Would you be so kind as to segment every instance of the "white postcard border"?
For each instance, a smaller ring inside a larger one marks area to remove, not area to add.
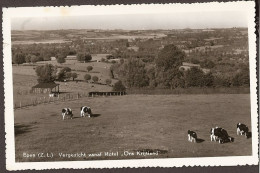
[[[136,8],[142,8],[146,10],[134,10],[136,11],[143,11],[139,13],[144,13],[154,8],[157,13],[161,12],[161,10],[168,11],[172,8],[176,8],[180,10],[180,7],[187,6],[189,10],[199,9],[196,7],[202,7],[210,10],[212,6],[219,7],[227,5],[221,9],[231,10],[237,7],[237,9],[245,11],[248,13],[248,25],[250,72],[251,125],[252,129],[252,156],[241,156],[219,157],[180,158],[145,159],[125,160],[113,160],[91,161],[66,161],[44,162],[15,162],[14,122],[13,99],[12,68],[11,55],[11,26],[10,22],[12,17],[40,16],[45,14],[39,12],[43,7],[10,8],[3,8],[3,39],[4,67],[5,112],[5,121],[6,143],[6,168],[9,170],[14,170],[37,169],[35,170],[48,169],[72,168],[76,169],[89,168],[108,168],[137,167],[171,167],[194,166],[224,166],[247,165],[254,165],[258,164],[258,131],[257,124],[258,120],[257,107],[257,100],[256,89],[257,85],[256,70],[256,44],[255,25],[254,21],[255,17],[255,3],[252,1],[248,2],[237,2],[219,3],[215,2],[211,3],[181,4],[160,4],[124,5],[112,5],[108,7],[116,8],[120,7],[119,13],[130,13],[133,6]],[[70,11],[67,15],[87,15],[83,12],[75,9],[80,9],[86,6],[76,6],[78,7],[73,7],[74,13]],[[65,15],[60,13],[60,8],[70,9],[67,7],[48,7],[46,8],[58,9],[47,15],[54,16]],[[102,8],[104,13],[113,13],[116,11],[107,9],[108,6],[95,6],[98,8]],[[34,10],[39,11],[33,14]],[[85,8],[89,8],[92,6],[88,6]],[[92,11],[94,15],[96,12]]]

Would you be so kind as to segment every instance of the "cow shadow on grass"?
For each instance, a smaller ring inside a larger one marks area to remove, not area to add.
[[[33,128],[34,130],[33,125],[29,125],[19,124],[15,124],[14,126],[15,132],[15,136],[17,136],[28,132],[32,131]]]
[[[94,118],[101,116],[101,114],[92,114],[90,118]],[[84,118],[89,118],[88,116],[84,117],[76,116],[78,117],[73,117],[73,119]]]
[[[197,137],[196,143],[201,143],[205,141],[204,139],[198,138]]]
[[[95,118],[101,116],[101,114],[93,114],[92,113],[91,118]]]
[[[252,138],[252,132],[248,132],[247,139]]]

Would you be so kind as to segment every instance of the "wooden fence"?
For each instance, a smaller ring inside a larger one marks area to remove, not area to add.
[[[119,96],[126,95],[126,92],[89,92],[89,97],[102,96]]]

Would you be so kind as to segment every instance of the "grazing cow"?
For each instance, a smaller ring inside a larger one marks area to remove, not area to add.
[[[87,114],[89,118],[90,116],[91,118],[92,113],[91,108],[86,106],[85,106],[81,107],[80,111],[81,109],[80,115],[81,117],[85,117],[86,115],[84,114]]]
[[[73,115],[72,110],[69,108],[63,108],[62,111],[62,117],[64,121],[65,117],[72,119]]]
[[[249,136],[249,129],[245,124],[239,123],[237,125],[237,135],[245,135],[246,138],[250,137]]]
[[[233,138],[232,140],[232,137],[230,137],[225,129],[218,127],[214,128],[212,128],[210,132],[211,136],[210,134],[211,141],[216,141],[214,142],[218,141],[220,143],[228,142],[232,142]]]
[[[196,132],[188,130],[188,141],[192,142],[194,139],[194,142],[197,142],[197,136]]]

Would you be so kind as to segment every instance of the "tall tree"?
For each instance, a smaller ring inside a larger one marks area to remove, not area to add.
[[[35,70],[36,74],[38,77],[37,81],[40,83],[44,83],[53,82],[55,80],[56,76],[56,71],[57,71],[56,67],[55,67],[51,64],[44,64],[46,65],[38,66],[37,66]]]
[[[172,89],[177,87],[181,87],[182,83],[182,73],[179,69],[185,57],[185,53],[182,51],[176,46],[172,44],[166,46],[159,52],[158,56],[155,60],[156,66],[156,75],[157,81],[160,85],[171,88]]]
[[[117,73],[124,84],[129,87],[144,87],[149,85],[149,79],[146,73],[145,64],[142,60],[136,58],[132,58],[126,61],[122,64],[120,66],[117,70]],[[119,66],[118,64],[117,66]]]

